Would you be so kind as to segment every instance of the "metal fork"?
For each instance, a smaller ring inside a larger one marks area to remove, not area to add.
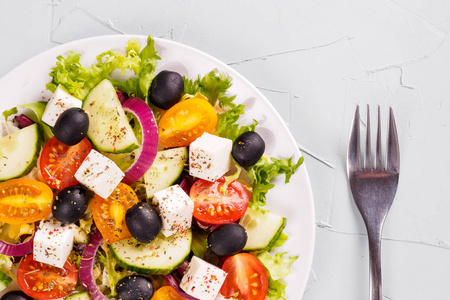
[[[380,125],[380,108],[378,105],[378,120],[375,159],[375,165],[372,167],[370,128],[370,114],[369,105],[367,109],[366,140],[365,155],[365,163],[362,165],[360,141],[360,120],[359,107],[357,105],[350,135],[347,157],[347,171],[349,179],[350,187],[355,202],[361,214],[366,226],[368,236],[370,257],[370,290],[371,300],[382,300],[381,259],[381,242],[382,228],[387,214],[393,202],[398,185],[400,161],[398,138],[393,111],[391,107],[389,110],[389,124],[386,149],[386,159],[385,167],[382,166],[381,132]]]

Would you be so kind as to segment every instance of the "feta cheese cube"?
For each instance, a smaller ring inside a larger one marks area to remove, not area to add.
[[[65,225],[54,219],[49,220],[42,220],[40,223],[35,235],[33,243],[33,260],[51,265],[62,269],[73,247],[74,229],[69,225]]]
[[[190,167],[189,169],[190,175],[213,182],[223,176],[230,168],[231,157],[230,156],[232,148],[232,141],[228,139],[205,133],[190,144]]]
[[[125,175],[113,161],[95,150],[91,150],[87,157],[86,157],[75,174],[75,177],[79,182],[87,187],[101,197],[105,199],[109,197]]]
[[[155,193],[151,203],[157,207],[162,220],[162,225],[161,232],[167,237],[172,235],[180,231],[183,231],[191,227],[194,205],[193,201],[190,198],[179,185],[175,185]]]
[[[79,99],[71,95],[60,85],[59,85],[55,91],[52,97],[48,102],[42,117],[42,121],[52,127],[55,125],[56,121],[61,114],[66,110],[73,107],[82,108],[82,101]]]
[[[180,283],[180,287],[188,294],[196,298],[204,300],[215,300],[217,295],[218,295],[221,287],[225,280],[227,273],[221,269],[195,256],[193,256]]]

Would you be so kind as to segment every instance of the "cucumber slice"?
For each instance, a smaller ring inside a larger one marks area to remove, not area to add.
[[[105,79],[92,89],[83,103],[82,107],[89,116],[89,129],[87,134],[90,139],[97,149],[105,152],[116,153],[130,152],[140,146],[137,139],[128,121],[124,111],[113,86],[109,80]]]
[[[22,176],[30,172],[36,164],[36,161],[39,155],[41,144],[40,145],[41,136],[38,124],[33,124],[17,131],[0,139],[0,182],[10,179]]]
[[[132,238],[125,239],[114,243],[110,245],[113,254],[117,259],[119,265],[129,270],[144,274],[163,275],[167,275],[181,265],[189,254],[191,249],[192,238],[192,234],[191,230],[186,230],[175,234],[169,237],[165,237],[161,234],[150,243],[146,244],[139,243],[136,239]]]
[[[87,291],[83,292],[72,294],[64,298],[64,300],[89,300],[91,299]]]
[[[246,212],[239,222],[239,224],[245,228],[248,236],[247,242],[243,250],[246,251],[267,250],[271,250],[283,231],[286,225],[286,218],[265,211],[265,213],[248,208]]]
[[[4,290],[12,281],[12,278],[3,272],[0,271],[0,291]]]
[[[182,147],[180,148],[175,148],[158,152],[153,163],[149,169],[144,175],[144,181],[146,189],[147,198],[152,198],[156,192],[171,186],[180,176],[183,170],[188,157],[187,147]]]

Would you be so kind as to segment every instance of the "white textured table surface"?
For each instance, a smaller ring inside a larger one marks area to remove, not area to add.
[[[233,67],[262,91],[284,118],[303,151],[311,180],[315,199],[317,227],[315,255],[309,285],[302,299],[309,300],[338,299],[353,300],[368,299],[368,250],[364,226],[350,195],[345,170],[347,140],[355,104],[380,104],[385,116],[389,105],[394,108],[399,133],[401,156],[401,173],[398,193],[385,225],[383,235],[383,278],[385,299],[450,299],[450,147],[450,84],[450,2],[446,0],[388,0],[366,1],[357,0],[239,1],[157,1],[20,0],[14,1],[0,1],[0,31],[2,37],[0,51],[0,76],[34,55],[62,43],[90,36],[121,33],[150,35],[166,38],[192,46],[212,55]]]

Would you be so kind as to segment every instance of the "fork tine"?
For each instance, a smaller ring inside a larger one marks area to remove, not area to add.
[[[369,105],[367,105],[367,114],[366,133],[366,140],[365,159],[365,169],[371,169],[371,147],[370,120],[370,112]]]
[[[375,169],[377,170],[381,170],[382,168],[382,163],[381,136],[381,125],[380,110],[380,106],[378,106],[378,121],[377,130],[376,149],[376,156]]]
[[[387,143],[387,150],[386,159],[387,157],[386,170],[388,171],[399,172],[400,158],[399,149],[398,136],[393,112],[392,107],[390,107],[389,120],[389,125]]]
[[[359,105],[357,105],[356,108],[350,136],[348,148],[347,164],[348,170],[357,170],[361,169],[360,140],[360,122]]]

